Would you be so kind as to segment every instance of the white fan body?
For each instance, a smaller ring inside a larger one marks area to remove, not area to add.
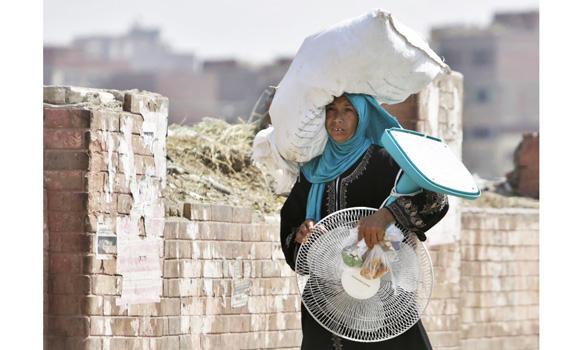
[[[431,260],[425,245],[416,238],[414,234],[406,234],[398,251],[389,252],[390,270],[380,278],[373,280],[366,279],[359,274],[360,268],[349,267],[342,261],[341,251],[356,242],[357,237],[353,235],[353,227],[361,218],[373,214],[377,209],[362,207],[356,207],[338,211],[324,218],[315,225],[312,236],[300,246],[296,260],[297,281],[304,306],[316,321],[327,330],[343,338],[360,342],[375,342],[387,340],[403,333],[415,324],[426,307],[431,296],[433,285],[433,270]]]

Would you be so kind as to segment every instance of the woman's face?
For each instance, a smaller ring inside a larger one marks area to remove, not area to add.
[[[354,107],[350,102],[347,97],[343,96],[335,98],[331,103],[326,106],[326,118],[325,125],[329,134],[335,142],[343,143],[349,140],[356,132],[359,117],[357,112]]]

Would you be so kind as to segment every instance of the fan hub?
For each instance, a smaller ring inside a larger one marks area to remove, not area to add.
[[[379,289],[380,285],[380,278],[369,280],[365,278],[360,275],[361,268],[349,267],[345,267],[345,268],[342,274],[341,281],[343,287],[346,293],[352,297],[361,300],[368,299],[375,295]]]

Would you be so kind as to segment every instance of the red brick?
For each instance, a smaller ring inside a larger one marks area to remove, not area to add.
[[[44,188],[43,191],[43,246],[45,250],[48,245],[48,236],[49,232],[48,217],[48,199],[47,192]]]
[[[74,350],[78,349],[89,350],[98,350],[102,349],[102,338],[91,337],[87,338],[83,337],[67,337],[65,340],[65,350]]]
[[[98,130],[119,131],[120,112],[114,111],[100,110],[98,111],[93,111],[91,115],[90,126],[91,130]]]
[[[61,294],[85,294],[90,293],[90,276],[75,274],[77,275],[65,274],[49,274],[47,281],[48,285],[48,293]]]
[[[85,149],[85,131],[82,129],[44,129],[44,148],[51,149]]]
[[[121,286],[122,280],[120,276],[98,275],[92,276],[92,290],[93,294],[100,295],[119,295],[121,290]]]
[[[119,213],[130,214],[133,203],[133,199],[132,195],[128,194],[119,194],[118,197],[118,204],[117,209]]]
[[[130,184],[130,183],[126,182],[126,179],[125,174],[121,173],[117,173],[114,177],[113,182],[113,192],[118,193],[127,194],[131,193]],[[107,175],[105,178],[105,184],[106,188],[109,188],[109,178]]]
[[[116,305],[117,296],[113,295],[103,295],[103,315],[108,316],[128,316],[128,309],[127,305]]]
[[[55,211],[48,211],[48,225],[50,233],[57,232],[81,232],[85,230],[85,220],[86,214],[83,212]]]
[[[84,109],[52,108],[44,108],[44,128],[89,128],[90,112],[91,111]]]
[[[81,311],[81,304],[83,297],[79,295],[55,294],[49,294],[49,313],[52,315],[80,315]]]
[[[66,343],[67,337],[66,337],[62,335],[58,336],[50,335],[46,335],[44,339],[44,349],[47,350],[61,350],[65,349],[65,345]],[[45,329],[44,327],[45,334],[48,333],[48,328],[45,324]]]
[[[49,241],[49,250],[53,252],[68,253],[90,253],[92,249],[94,239],[94,235],[89,235],[78,233],[58,233],[54,232],[50,234]]]
[[[84,296],[83,294],[81,301],[81,315],[103,315],[103,296]]]
[[[66,192],[48,191],[48,207],[49,211],[86,211],[87,207],[87,203],[88,195],[86,192]]]
[[[89,170],[94,171],[109,171],[109,165],[114,169],[117,167],[119,156],[117,152],[113,152],[111,155],[110,164],[109,161],[109,156],[107,152],[90,152],[89,159]]]
[[[135,173],[141,175],[145,175],[147,168],[155,169],[155,164],[153,156],[149,156],[135,155],[134,158]],[[120,173],[127,174],[129,169],[125,169],[125,164],[121,161],[119,163],[119,168],[118,170]]]
[[[140,135],[142,130],[143,122],[143,117],[139,114],[135,114],[125,112],[121,114],[120,119],[120,123],[121,129],[125,128],[128,123],[130,119],[131,123],[131,127],[132,126],[130,131],[132,134],[136,134]]]
[[[44,126],[46,128],[66,128],[70,127],[69,111],[65,109],[59,108],[44,108],[43,112]]]
[[[116,275],[116,258],[114,257],[111,259],[98,259],[93,255],[82,256],[82,272],[86,274],[95,274]]]
[[[97,192],[89,192],[88,197],[88,205],[87,207],[89,212],[115,213],[117,213],[117,199],[118,195],[114,193],[110,195],[110,201],[107,200],[107,196],[105,193]]]
[[[79,274],[81,271],[81,255],[71,254],[58,254],[54,253],[50,255],[50,273],[62,273]]]
[[[151,156],[153,155],[152,148],[152,143],[151,145],[147,145],[143,136],[139,135],[132,135],[132,143],[133,151],[135,154]]]
[[[80,191],[85,189],[84,184],[85,172],[80,170],[44,170],[44,187],[49,190],[75,190]]]
[[[70,123],[71,127],[76,128],[89,128],[90,126],[91,111],[84,109],[70,109],[69,111]]]
[[[102,216],[105,222],[109,225],[111,230],[116,226],[116,216],[103,213],[90,212],[86,217],[85,224],[85,232],[96,232],[97,230],[98,220],[99,216]],[[90,198],[90,193],[89,196]]]
[[[139,331],[139,318],[135,317],[112,317],[111,320],[111,328],[113,335],[130,336],[137,336]]]
[[[108,175],[108,172],[96,172],[92,171],[87,173],[84,177],[84,187],[87,192],[101,192],[105,191],[105,180]]]
[[[87,170],[89,166],[89,156],[87,151],[54,150],[44,150],[44,170]]]
[[[48,316],[47,323],[46,327],[49,334],[56,336],[64,336],[68,337],[73,336],[89,336],[89,318],[80,316]]]
[[[104,131],[98,130],[100,131],[92,131],[91,135],[87,144],[87,148],[92,152],[108,152],[109,149],[113,151],[118,150],[119,146],[119,133]]]

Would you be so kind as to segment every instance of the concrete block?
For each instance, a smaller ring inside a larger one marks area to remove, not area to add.
[[[189,220],[202,221],[207,221],[211,220],[211,210],[212,206],[210,204],[194,203],[184,203],[183,212],[183,216]]]
[[[233,207],[224,205],[220,205],[212,204],[211,209],[211,219],[212,221],[221,222],[225,222],[229,223],[233,222]]]
[[[251,223],[252,221],[253,210],[249,208],[245,208],[235,207],[233,209],[233,222],[242,223]]]
[[[96,275],[91,277],[92,281],[92,290],[93,294],[100,295],[120,295],[121,289],[121,276]]]
[[[165,323],[165,317],[141,317],[139,320],[139,336],[143,337],[144,336],[162,336],[166,334]]]
[[[66,88],[63,86],[43,86],[43,102],[46,103],[56,105],[62,105],[66,104]],[[45,109],[49,109],[46,106]]]

